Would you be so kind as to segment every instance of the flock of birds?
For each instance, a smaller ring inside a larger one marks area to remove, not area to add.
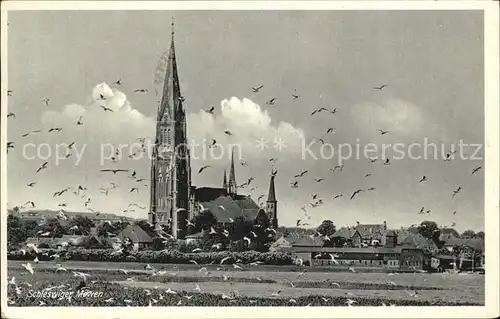
[[[100,212],[90,207],[92,200],[87,188],[81,185],[71,186],[55,191],[52,197],[60,199],[72,193],[80,198],[88,210],[98,215]],[[139,193],[140,185],[147,187],[149,185],[140,182],[148,181],[144,178],[140,178],[135,171],[119,168],[106,168],[99,170],[103,173],[110,173],[114,176],[129,173],[128,178],[134,185],[128,188],[130,194]],[[297,219],[296,226],[308,226],[307,220],[311,218],[308,212],[308,208],[316,208],[324,203],[318,194],[311,194],[311,200],[308,204],[301,207],[305,214],[304,218]],[[294,175],[290,183],[290,188],[298,188],[300,183],[308,176],[309,170],[306,169]],[[103,196],[108,196],[110,191],[119,187],[118,181],[113,181],[99,189],[99,193]],[[363,193],[376,191],[376,186],[365,189],[360,188],[352,191],[348,196],[351,201]],[[168,275],[173,275],[177,274],[163,269],[158,270],[148,264],[144,268],[151,271],[151,276]],[[333,115],[338,113],[337,107],[331,110],[322,107],[311,112],[311,116],[326,113]],[[73,271],[73,275],[82,279],[78,289],[83,288],[90,274]],[[323,144],[325,136],[335,135],[335,128],[330,127],[325,130],[324,135],[315,139]],[[146,210],[146,206],[142,206],[136,203],[131,203],[121,213],[134,211],[133,207]],[[63,201],[57,205],[61,208],[58,217],[67,220],[67,216],[63,209],[69,205]],[[222,299],[234,300],[240,295],[237,291],[227,295],[222,293]],[[248,187],[252,192],[256,188],[249,188],[255,177],[251,177],[238,187],[243,188]],[[279,170],[275,168],[276,157],[268,160],[272,165],[272,176],[276,176]],[[49,162],[45,161],[36,171],[37,175],[45,170],[49,169]],[[453,200],[463,190],[460,184],[450,195]],[[34,269],[30,262],[21,266],[33,276]],[[53,127],[48,129],[48,133],[56,134],[63,131],[63,127]],[[121,158],[121,152],[117,151],[111,159],[111,163],[117,163]],[[166,241],[171,240],[173,236],[159,231],[158,236]],[[277,96],[266,100],[266,105],[273,106],[278,102]],[[42,131],[38,129],[23,133],[20,137],[24,138]],[[344,169],[344,165],[336,165],[329,171],[341,173]],[[453,160],[454,151],[449,151],[443,162],[449,162]],[[64,272],[68,271],[60,262],[56,267],[55,272]],[[36,207],[35,203],[29,200],[19,208]],[[8,283],[14,286],[18,294],[20,290],[13,276]],[[68,144],[67,158],[71,156],[74,142]],[[429,215],[432,211],[423,207],[417,213]],[[237,261],[231,265],[234,270],[241,270],[242,266]],[[145,152],[145,137],[137,140],[142,143],[140,152]],[[83,126],[85,120],[80,116],[74,125]],[[312,237],[319,236],[329,241],[328,235],[316,232]],[[27,244],[27,249],[31,249],[38,254],[38,248],[33,244]],[[293,100],[300,99],[300,94],[295,90],[291,95]],[[259,93],[264,86],[252,87],[252,93]],[[379,134],[383,136],[389,134],[390,130],[378,129]],[[428,182],[428,177],[424,174],[417,183],[424,183]],[[105,104],[100,106],[104,112],[114,112]],[[25,185],[31,188],[37,186],[38,181],[32,181]],[[475,175],[483,166],[473,168],[470,174]],[[198,170],[199,175],[211,166],[205,165]],[[384,89],[389,85],[385,84],[372,89],[380,91]],[[14,142],[8,141],[7,150],[15,148]],[[323,183],[325,178],[313,178],[314,183]],[[391,165],[390,159],[386,157],[382,164],[387,166]],[[212,273],[202,266],[199,270],[207,275]],[[352,299],[347,299],[346,304],[351,307],[356,301]],[[135,93],[147,93],[148,89],[135,89]],[[9,112],[6,118],[15,119],[16,113]],[[332,262],[337,263],[336,254],[329,254]],[[201,293],[201,287],[197,283],[193,291]],[[210,114],[214,114],[215,106],[204,111]],[[50,104],[50,97],[42,101],[48,108]],[[418,297],[418,293],[414,290],[407,293],[414,297]],[[341,193],[333,195],[333,200],[345,196]],[[271,297],[279,297],[281,291],[271,293]],[[178,294],[170,288],[164,291],[169,294]],[[60,258],[59,254],[54,254],[49,257],[55,260]],[[246,235],[243,239],[249,244],[253,241]],[[230,281],[230,276],[223,274],[223,281]],[[226,257],[219,262],[221,266],[231,257]],[[225,130],[225,135],[234,136],[233,132]],[[277,233],[273,228],[267,228],[268,233]],[[123,248],[115,250],[115,254],[123,253]],[[307,270],[305,268],[296,278],[303,276]],[[240,164],[245,167],[249,165],[243,159]],[[117,85],[122,85],[122,79],[113,82]],[[106,101],[106,96],[101,94],[99,100]],[[259,266],[261,262],[250,263],[250,266]],[[379,160],[370,158],[368,163],[374,163]],[[228,230],[222,230],[224,236],[229,236]],[[218,141],[212,140],[211,146],[215,147]],[[354,268],[350,266],[349,272],[357,273]],[[296,303],[296,299],[290,298],[289,303]],[[129,154],[130,159],[135,157],[139,154]],[[213,227],[209,232],[213,234],[217,233]],[[259,204],[265,195],[261,195],[258,199]],[[8,96],[12,96],[13,90],[8,90]],[[121,269],[120,271],[127,275],[128,270]],[[146,295],[152,295],[149,290],[145,289]],[[218,267],[218,271],[225,271],[224,267]],[[331,285],[340,287],[339,283],[331,283]],[[366,173],[365,178],[371,177],[371,173]],[[214,244],[214,248],[219,248],[221,244]],[[321,258],[323,254],[318,254],[314,258]],[[32,262],[39,263],[38,256]],[[51,236],[46,231],[42,236]],[[188,227],[194,225],[187,220]],[[130,277],[127,281],[133,281],[135,277]],[[105,302],[112,302],[114,298],[110,298]],[[158,301],[152,298],[150,304]],[[252,235],[255,239],[257,235],[252,231]],[[303,265],[303,261],[299,260],[299,264]],[[178,305],[182,304],[182,299],[180,299]],[[190,263],[197,264],[193,259]],[[289,283],[294,288],[294,282]],[[188,299],[193,296],[183,296]],[[388,280],[389,284],[396,284]],[[184,101],[184,97],[179,98]],[[323,298],[327,303],[327,298]],[[23,253],[27,251],[22,249]],[[51,289],[55,287],[47,287]]]
[[[323,199],[317,194],[311,194],[311,199],[309,203],[300,207],[305,215],[296,221],[296,226],[310,226],[307,220],[311,219],[308,209],[313,209],[324,204]],[[54,197],[60,197],[70,190],[76,195],[81,195],[80,191],[84,193],[81,197],[86,208],[93,213],[100,213],[89,206],[92,200],[85,187],[79,185],[75,188],[68,187],[54,193]],[[129,178],[137,183],[147,181],[147,179],[138,177],[135,171],[119,168],[108,168],[99,170],[103,173],[110,173],[114,175],[131,172]],[[300,183],[305,179],[309,172],[307,169],[295,174],[290,182],[290,188],[298,188]],[[346,196],[353,200],[365,192],[375,192],[378,188],[373,187],[356,189]],[[116,180],[100,188],[99,193],[104,196],[108,196],[109,192],[119,186]],[[312,111],[310,116],[326,113],[333,115],[338,113],[337,108],[329,109],[322,107]],[[327,135],[335,135],[335,128],[327,127],[323,135],[314,139],[324,144]],[[146,151],[145,138],[137,138],[141,145],[140,150],[133,154],[128,155],[129,158],[134,158]],[[257,187],[250,187],[255,177],[249,177],[246,182],[237,186],[241,188],[248,188],[252,193]],[[368,158],[368,162],[373,164],[380,160],[384,166],[391,166],[390,158],[381,159],[375,158]],[[122,213],[136,211],[132,207],[144,209],[147,207],[134,203],[130,203],[127,209],[123,209]],[[452,149],[445,155],[444,162],[451,162],[454,158],[456,151]],[[271,176],[276,176],[278,172],[274,165],[279,158],[269,158],[272,168]],[[111,163],[116,163],[123,157],[118,149],[111,158]],[[344,169],[344,165],[337,165],[329,169],[331,172],[341,174]],[[45,161],[36,171],[37,174],[49,168],[49,162]],[[139,193],[139,183],[129,187],[129,193]],[[68,146],[66,158],[71,156],[75,142],[70,142]],[[60,127],[53,127],[48,129],[48,133],[59,133],[64,129]],[[273,97],[266,101],[266,105],[274,106],[279,98]],[[460,184],[451,195],[452,200],[463,190]],[[34,130],[21,134],[23,138],[42,131],[40,130]],[[259,93],[265,86],[260,85],[252,88],[252,93]],[[422,207],[418,214],[430,215],[431,210]],[[35,202],[28,201],[20,208],[35,207]],[[295,88],[291,96],[293,100],[299,99],[300,95]],[[422,184],[428,182],[428,177],[424,174],[417,183]],[[374,90],[381,91],[387,88],[387,84],[373,87]],[[391,131],[384,129],[376,129],[382,137]],[[114,112],[104,104],[99,104],[104,112]],[[212,166],[204,165],[198,171],[199,175]],[[75,125],[80,126],[84,125],[83,117],[79,117]],[[262,207],[265,194],[261,194],[257,201]],[[326,178],[313,178],[314,183],[323,183]],[[214,106],[204,111],[213,116],[215,110]],[[470,174],[475,175],[483,166],[473,168]],[[133,91],[137,93],[147,93],[147,89],[140,88]],[[332,196],[334,200],[345,196],[343,192]],[[234,133],[226,129],[223,133],[230,138]],[[105,102],[107,98],[104,94],[100,94],[98,100]],[[209,147],[217,147],[217,141],[213,138]],[[13,142],[7,142],[7,150],[15,147]],[[28,182],[27,187],[34,187],[37,181]],[[43,100],[45,106],[49,106],[50,97]],[[6,117],[15,119],[15,113],[11,112]],[[120,86],[123,79],[119,79],[113,83]],[[241,166],[249,166],[245,160],[240,161]],[[57,205],[64,208],[68,205],[64,202]],[[372,173],[366,173],[364,177],[369,178]],[[12,96],[13,91],[9,90],[7,95]],[[186,101],[182,95],[179,100]],[[148,184],[142,184],[143,187],[148,187]]]
[[[140,177],[135,170],[110,167],[110,168],[99,169],[102,174],[110,173],[114,176],[129,173],[126,180],[131,181],[125,186],[130,194],[139,193],[141,188],[147,188],[150,186],[146,183],[148,179]],[[99,215],[100,211],[91,207],[92,197],[87,187],[80,185],[75,186],[71,186],[55,191],[52,197],[56,199],[62,199],[71,194],[78,197],[88,211],[93,213]],[[96,194],[103,196],[107,196],[115,189],[126,183],[123,179],[120,184],[117,179],[101,186]],[[141,137],[136,139],[140,147],[133,153],[128,155],[128,158],[134,159],[145,154],[147,150],[146,142],[147,138]],[[122,209],[120,213],[134,212],[138,209],[146,210],[146,206],[131,202],[127,207]],[[61,219],[68,220],[65,211],[69,205],[64,199],[57,205],[60,210],[57,216]],[[109,164],[116,164],[126,156],[117,148],[112,157],[110,157]],[[100,101],[100,106],[104,112],[112,112],[114,111],[105,104],[108,97],[101,93],[97,100]],[[50,165],[49,161],[44,161],[35,171],[36,176],[40,175],[46,170],[50,170]],[[67,159],[74,155],[75,141],[68,142],[65,157]],[[21,209],[30,208],[35,208],[36,204],[33,200],[29,200],[22,205],[16,206]],[[63,127],[52,127],[45,130],[49,133],[57,134],[63,131]],[[24,139],[31,135],[42,132],[41,128],[23,133],[21,136]],[[33,188],[37,187],[39,183],[36,179],[26,184],[26,187]],[[84,127],[84,117],[80,116],[74,125]],[[11,149],[15,149],[15,142],[9,141],[7,144],[7,152]],[[16,119],[16,114],[8,111],[7,118],[12,120]],[[46,98],[42,101],[48,108],[50,105],[50,98]],[[147,92],[147,89],[137,89],[133,92],[142,93]],[[122,79],[113,82],[117,85],[121,85]],[[12,96],[13,91],[9,90],[7,95]]]
[[[296,220],[296,226],[311,226],[307,221],[311,219],[308,209],[312,209],[324,204],[323,199],[317,194],[311,194],[311,199],[309,203],[300,207],[304,214],[302,218]],[[298,188],[301,181],[305,179],[309,172],[307,169],[295,174],[290,182],[290,188]],[[375,192],[378,188],[373,187],[355,189],[347,195],[350,200],[354,200],[358,196],[365,192]],[[329,109],[322,107],[312,111],[310,115],[312,116],[324,113],[334,115],[338,113],[338,108]],[[335,135],[336,129],[332,127],[327,127],[323,135],[314,139],[324,144],[327,136]],[[368,158],[368,162],[373,164],[379,161],[385,166],[391,166],[391,159],[387,157],[386,159]],[[454,155],[457,151],[453,148],[446,153],[443,162],[450,162],[455,159]],[[338,172],[339,175],[344,169],[344,165],[337,165],[329,169],[332,172]],[[454,199],[458,194],[462,192],[462,186],[458,184],[457,188],[452,191],[451,198]],[[278,170],[274,168],[277,158],[270,158],[269,161],[272,165],[272,175],[276,176]],[[266,105],[273,106],[277,102],[278,97],[273,97],[266,101]],[[379,86],[374,86],[372,90],[381,91],[388,87],[387,83]],[[377,132],[382,136],[389,134],[390,130],[378,128]],[[430,215],[431,210],[422,207],[418,214]],[[422,185],[428,181],[427,175],[423,175],[417,182]],[[258,93],[263,89],[264,85],[260,85],[252,88],[253,93]],[[250,177],[247,182],[238,187],[248,187],[255,177]],[[300,95],[295,88],[292,96],[293,100],[299,99]],[[478,166],[471,170],[471,175],[475,174],[484,167]],[[313,178],[313,183],[321,183],[325,181],[325,178]],[[264,198],[265,194],[261,194],[258,199],[258,203],[262,206],[264,204],[261,200]],[[344,193],[332,195],[334,200],[343,197]],[[197,173],[201,173],[211,165],[204,165]],[[205,110],[208,114],[213,114],[215,107]],[[234,134],[228,130],[224,130],[225,134],[229,136]],[[211,144],[212,148],[216,145],[217,141],[213,139]],[[373,175],[367,172],[363,177],[368,178]],[[242,166],[247,166],[246,161],[242,160]],[[317,233],[321,237],[329,237],[324,235]],[[456,222],[452,222],[451,227],[455,226]],[[456,216],[456,209],[452,214]],[[251,191],[256,190],[253,187]]]
[[[232,278],[238,278],[232,271],[241,271],[247,268],[258,267],[264,263],[260,261],[251,262],[247,265],[243,265],[241,259],[234,260],[232,256],[221,258],[215,270],[209,271],[207,267],[214,268],[216,259],[196,271],[206,276],[213,275],[213,271],[217,272],[216,276],[222,278],[222,282],[228,282],[231,287],[235,282]],[[49,286],[43,289],[43,291],[50,291],[54,289],[71,289],[76,292],[82,289],[88,288],[88,282],[95,284],[98,280],[89,280],[94,275],[78,271],[72,271],[59,262],[53,268],[51,263],[47,263],[41,267],[51,269],[57,272],[72,272],[73,277],[80,278],[80,283],[75,287],[65,284],[57,286]],[[165,267],[157,268],[147,263],[142,270],[138,269],[118,269],[119,272],[129,276],[132,272],[135,274],[148,274],[152,277],[161,276],[168,276],[173,277],[177,276],[180,270],[177,265],[173,265],[168,271]],[[59,254],[51,254],[50,257],[48,252],[41,252],[35,244],[31,243],[26,245],[26,249],[21,249],[22,254],[26,254],[28,250],[38,255],[40,253],[57,262],[61,257]],[[152,291],[144,288],[145,296],[150,298],[149,305],[151,306],[164,298],[159,290],[160,286],[153,286],[154,290],[159,294],[156,299],[152,297]],[[235,302],[240,295],[239,291],[233,289],[229,294],[224,293],[220,294],[221,298]],[[295,289],[297,281],[307,273],[307,268],[302,268],[294,281],[286,280],[286,284]],[[13,286],[16,294],[20,295],[22,292],[21,286],[17,284],[15,277],[11,277],[8,282],[9,286]],[[344,294],[348,296],[345,302],[346,306],[351,306],[358,301],[350,299],[356,295],[350,292]],[[29,274],[34,275],[35,269],[30,262],[21,265]],[[342,289],[342,285],[327,278],[325,282],[328,286]],[[281,298],[283,290],[281,289],[270,294],[267,298]],[[406,292],[409,296],[417,298],[419,295],[416,290],[407,290]],[[181,297],[176,305],[181,307],[183,298],[190,299],[194,296],[188,294]],[[180,295],[180,293],[168,287],[165,291],[166,294]],[[196,284],[192,290],[195,293],[202,293],[203,291],[199,284]],[[125,282],[132,283],[136,281],[136,276],[127,277]],[[340,256],[333,254],[329,254],[333,263],[338,263],[335,258]],[[71,295],[66,296],[62,295],[59,300],[66,299],[71,303]],[[398,286],[395,282],[387,279],[386,284],[393,286]],[[296,304],[298,300],[290,298],[287,303]],[[252,277],[258,282],[264,281],[260,276]],[[104,301],[110,304],[116,298],[112,297]],[[40,262],[36,256],[32,263],[39,264]],[[353,267],[349,267],[349,272],[356,273],[356,271]],[[330,298],[321,297],[324,303],[328,302]],[[22,283],[31,289],[32,285],[28,282]],[[199,264],[194,260],[189,260],[194,266]],[[313,258],[321,258],[323,254],[319,253]],[[45,305],[44,301],[40,301],[39,307]],[[133,301],[123,300],[127,304],[131,304]],[[249,303],[256,303],[256,300],[250,300]],[[388,273],[387,276],[391,276],[395,273]],[[236,261],[232,263],[227,262],[232,260]],[[304,266],[303,262],[298,266]],[[381,306],[387,306],[384,302]],[[14,304],[11,300],[10,304]],[[311,306],[311,303],[306,306]]]

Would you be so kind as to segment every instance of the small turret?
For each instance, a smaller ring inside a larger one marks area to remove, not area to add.
[[[274,181],[275,177],[274,175],[271,175],[269,190],[268,196],[266,204],[266,214],[268,217],[271,226],[275,229],[278,227],[277,210],[277,202],[276,198]]]

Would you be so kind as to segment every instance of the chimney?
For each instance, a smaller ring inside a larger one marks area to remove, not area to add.
[[[384,228],[384,230],[387,230],[387,222],[385,221],[383,222]]]

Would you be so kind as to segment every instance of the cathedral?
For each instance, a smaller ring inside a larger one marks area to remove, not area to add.
[[[161,100],[157,112],[156,139],[153,151],[151,165],[151,180],[149,220],[156,228],[162,225],[171,225],[173,236],[177,239],[183,239],[187,232],[187,222],[202,211],[206,210],[211,212],[220,224],[230,223],[239,217],[251,222],[278,228],[277,203],[274,184],[274,176],[270,178],[269,192],[265,208],[261,208],[250,196],[241,195],[237,193],[236,176],[233,153],[231,157],[229,176],[229,181],[224,170],[222,188],[206,187],[196,187],[191,184],[191,177],[190,154],[187,137],[186,111],[183,104],[184,100],[181,94],[180,89],[174,42],[173,30]]]

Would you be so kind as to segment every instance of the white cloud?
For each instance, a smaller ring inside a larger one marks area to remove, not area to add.
[[[273,156],[280,157],[284,154],[296,153],[300,153],[304,132],[300,129],[295,128],[292,124],[285,122],[274,123],[266,110],[263,110],[258,104],[247,98],[240,99],[236,97],[221,101],[220,108],[212,115],[202,111],[188,115],[188,138],[198,144],[205,142],[210,144],[213,138],[221,145],[221,149],[227,151],[229,145],[234,144],[241,146],[242,155],[245,159],[252,160],[263,160]],[[283,142],[281,150],[277,149],[276,141],[280,139]],[[260,140],[265,141],[264,149],[259,148],[257,145]],[[227,130],[233,135],[226,135],[225,130]],[[226,154],[224,158],[229,157]]]
[[[149,179],[149,158],[146,154],[139,160],[131,159],[127,156],[139,148],[136,139],[140,137],[153,138],[155,131],[155,120],[144,115],[132,108],[125,94],[114,88],[110,88],[105,82],[95,86],[86,104],[70,104],[63,106],[61,110],[53,109],[43,112],[41,120],[40,133],[30,135],[23,139],[23,143],[32,143],[38,146],[47,144],[51,151],[51,157],[46,159],[37,157],[31,160],[22,157],[22,152],[18,152],[19,160],[10,163],[13,172],[23,172],[23,180],[15,181],[20,184],[17,189],[25,190],[27,181],[37,180],[37,192],[33,194],[20,193],[10,195],[14,202],[25,203],[25,196],[29,196],[36,202],[38,207],[49,208],[57,208],[58,203],[67,202],[69,210],[85,210],[82,199],[70,193],[60,198],[52,198],[53,192],[70,186],[74,187],[79,184],[87,186],[93,199],[90,207],[112,213],[117,213],[126,208],[129,202],[148,203],[149,188],[145,186],[146,182],[138,183],[124,175],[101,173],[100,169],[109,167],[136,170],[138,177]],[[131,146],[135,144],[135,149],[121,148],[121,159],[115,163],[108,159],[102,160],[112,156],[119,144]],[[110,192],[108,197],[100,194],[99,188],[107,186],[111,181],[118,183],[120,187]],[[75,141],[71,157],[67,159],[63,158],[67,151],[67,145]],[[48,169],[35,175],[36,170],[45,161],[49,162]],[[131,187],[141,187],[138,195],[128,193]],[[62,127],[60,132],[48,132],[49,128]],[[114,111],[104,111],[101,105]],[[31,157],[36,151],[29,149]],[[138,216],[146,217],[144,212]],[[84,124],[76,125],[79,120]],[[101,93],[105,99],[100,98]],[[77,161],[80,153],[81,159]]]
[[[366,102],[355,105],[351,110],[351,116],[358,125],[371,131],[378,129],[389,130],[395,133],[399,133],[403,135],[411,135],[422,131],[423,126],[425,122],[421,109],[410,102],[396,98],[390,98],[379,103],[375,102]]]

